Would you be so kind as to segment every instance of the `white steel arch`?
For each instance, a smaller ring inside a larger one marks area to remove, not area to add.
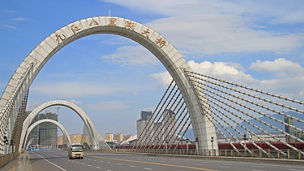
[[[28,148],[32,143],[34,139],[35,138],[31,138],[30,140],[25,143],[26,150],[27,148],[28,150]]]
[[[216,149],[217,145],[215,129],[211,122],[207,119],[205,111],[201,109],[199,100],[192,87],[190,82],[186,78],[183,71],[184,69],[191,71],[190,67],[181,54],[163,37],[158,33],[144,25],[128,19],[116,17],[91,17],[74,22],[61,28],[46,38],[38,45],[32,51],[24,60],[20,65],[10,80],[1,98],[0,103],[1,115],[5,115],[4,106],[8,104],[9,100],[12,96],[13,92],[20,83],[22,76],[32,64],[33,66],[33,73],[28,84],[31,84],[34,79],[45,64],[54,54],[66,45],[75,40],[90,35],[104,33],[120,35],[131,39],[137,42],[146,48],[158,58],[168,71],[175,81],[181,91],[189,112],[194,133],[199,142],[199,149],[211,149],[211,137],[214,137],[214,149]],[[3,131],[0,135],[3,136]]]
[[[93,147],[93,149],[99,149],[99,143],[97,137],[97,132],[92,122],[86,113],[78,106],[71,102],[63,100],[52,100],[54,101],[49,101],[40,105],[33,110],[27,117],[24,121],[20,140],[20,144],[22,144],[26,135],[27,130],[34,119],[40,112],[49,107],[54,106],[64,106],[69,108],[76,112],[80,117],[83,121],[86,126],[87,126]],[[21,148],[18,149],[21,150]]]
[[[20,145],[22,145],[22,148],[26,147],[26,143],[29,135],[33,129],[37,126],[42,123],[46,123],[46,122],[54,124],[61,129],[62,132],[66,138],[67,142],[67,146],[70,146],[71,144],[71,140],[67,131],[60,123],[54,120],[48,119],[41,119],[43,120],[39,120],[34,123],[29,127],[28,128],[26,131],[26,135],[24,139],[24,142]]]

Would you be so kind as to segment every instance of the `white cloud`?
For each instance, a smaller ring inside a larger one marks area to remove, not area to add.
[[[27,21],[27,19],[22,17],[18,17],[13,19],[16,21]]]
[[[168,73],[170,72],[163,72],[159,73],[156,73],[151,75],[157,82],[158,80],[158,83],[164,87],[168,87],[168,86],[172,80],[172,78],[170,74]]]
[[[196,63],[196,62],[192,60],[188,62],[190,66],[193,70],[195,72],[206,74],[211,76],[215,76],[220,78],[224,78],[232,81],[250,83],[255,83],[257,80],[254,79],[251,75],[247,74],[241,70],[237,68],[238,64],[229,63],[221,62],[216,62],[212,63],[207,61],[205,61],[201,63]]]
[[[14,30],[20,30],[15,26],[7,24],[5,24],[1,26],[3,27]]]
[[[285,77],[276,79],[264,80],[260,81],[259,85],[258,86],[259,88],[270,92],[275,93],[288,97],[296,98],[304,100],[304,89],[302,85],[304,84],[304,76],[292,76],[290,77]]]
[[[165,18],[156,20],[148,24],[149,25],[156,30],[164,34],[166,38],[179,48],[188,53],[211,54],[225,52],[247,52],[268,51],[272,51],[276,53],[280,53],[291,50],[299,46],[301,42],[299,36],[290,34],[285,35],[281,35],[261,30],[256,30],[249,27],[246,24],[241,18],[237,16],[216,14],[205,14],[207,15],[187,16],[186,21],[184,16],[178,16]]]
[[[166,17],[153,21],[147,24],[157,31],[161,33],[171,42],[184,52],[201,54],[202,53],[209,54],[225,52],[246,52],[269,51],[279,53],[291,50],[301,45],[303,37],[299,34],[283,34],[279,32],[271,31],[264,29],[255,23],[256,18],[245,17],[251,10],[253,2],[249,3],[241,3],[222,1],[214,1],[210,0],[202,1],[196,0],[184,1],[180,0],[162,1],[146,1],[134,0],[128,3],[122,0],[109,0],[107,1],[134,9],[153,12],[165,15]],[[254,7],[254,13],[250,16],[259,16],[261,11],[268,12],[263,7],[263,3],[256,10]],[[273,18],[278,17],[282,14],[276,11],[273,11],[268,14]]]
[[[273,61],[267,61],[263,62],[259,61],[256,62],[251,65],[251,69],[255,69],[264,72],[274,72],[279,77],[275,79],[259,80],[253,77],[238,67],[238,64],[234,64],[222,62],[216,62],[212,63],[208,61],[197,63],[194,61],[190,61],[188,62],[190,66],[193,70],[195,72],[201,73],[221,79],[239,83],[250,87],[254,87],[260,89],[270,92],[283,95],[283,96],[302,99],[304,98],[304,87],[302,86],[304,83],[304,68],[294,62],[288,61],[282,58],[279,58]],[[157,73],[151,75],[154,79],[160,83],[164,87],[168,87],[169,84],[172,78],[168,72],[163,72]]]
[[[7,9],[2,11],[4,12],[3,13],[7,14],[8,15],[12,15],[16,13],[16,11]]]
[[[113,61],[111,62],[116,63],[117,63],[125,65],[148,65],[155,64],[156,62],[156,58],[148,51],[143,47],[141,46],[121,46],[123,47],[119,47],[115,53],[108,55],[104,55],[101,59]]]
[[[196,63],[196,62],[192,60],[188,62],[188,63],[195,73],[196,72],[201,73],[219,78],[220,78],[236,82],[250,84],[254,84],[258,83],[258,80],[254,79],[251,75],[247,74],[241,70],[237,68],[238,64],[233,64],[229,63],[219,62],[212,63],[208,61],[205,61],[201,63]],[[154,79],[158,81],[163,87],[167,87],[171,81],[173,79],[172,78],[168,72],[162,72],[160,73],[156,73],[151,75]]]
[[[102,101],[100,102],[99,102],[95,104],[90,104],[86,107],[91,110],[102,111],[107,110],[105,111],[113,110],[117,111],[118,110],[124,110],[129,108],[129,105],[127,103],[120,101]]]
[[[68,98],[81,97],[88,96],[103,95],[107,95],[113,93],[124,91],[124,89],[122,88],[117,87],[109,86],[108,87],[92,83],[71,82],[57,82],[59,83],[54,83],[42,84],[34,85],[31,89],[33,93],[37,93],[53,97],[63,97]]]
[[[262,87],[262,89],[267,90],[271,92],[275,92],[282,95],[289,97],[304,99],[304,89],[302,85],[304,84],[304,69],[300,64],[287,60],[284,58],[278,58],[272,61],[261,61],[259,60],[251,64],[250,69],[266,73],[273,73],[278,77],[274,79],[265,80],[261,80],[257,85],[258,87]]]
[[[287,60],[284,58],[279,58],[272,61],[263,61],[258,60],[255,62],[251,64],[250,69],[263,72],[272,72],[279,76],[288,76],[290,77],[292,75],[303,75],[304,73],[304,69],[300,64]]]

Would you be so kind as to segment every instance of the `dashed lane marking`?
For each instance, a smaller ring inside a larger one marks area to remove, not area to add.
[[[143,168],[146,170],[153,170],[150,168]]]
[[[143,161],[133,160],[120,159],[116,158],[107,157],[95,156],[91,156],[91,157],[104,159],[105,160],[110,160],[119,161],[130,162],[144,164],[156,165],[163,166],[179,168],[183,168],[196,170],[209,171],[217,171],[213,169],[201,168],[189,166],[185,166],[179,165],[170,164],[154,162]]]
[[[50,161],[46,159],[41,155],[36,153],[38,155],[43,159],[49,163],[55,166],[61,170],[66,171],[65,169]]]

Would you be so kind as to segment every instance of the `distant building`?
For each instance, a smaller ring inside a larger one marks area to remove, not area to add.
[[[286,132],[291,135],[296,136],[296,132],[294,128],[290,127],[293,126],[294,126],[294,119],[290,117],[286,116],[284,118],[284,122],[288,124],[289,125],[285,125],[285,132]],[[295,140],[293,137],[286,135],[286,141],[289,142],[294,142]]]
[[[118,142],[122,142],[124,138],[123,134],[121,133],[116,133],[118,134],[114,134],[114,136],[113,140],[117,140]]]
[[[106,133],[105,136],[105,141],[113,141],[114,138],[113,133]]]
[[[154,131],[154,129],[152,125],[153,125],[153,121],[155,119],[151,118],[153,117],[152,112],[152,111],[141,111],[140,114],[140,118],[141,119],[137,120],[137,138],[139,138],[141,134],[146,134],[144,133],[149,132],[151,136],[153,135]],[[143,143],[144,142],[149,140],[144,140],[140,139],[139,141]],[[144,128],[148,127],[149,125],[149,130]],[[142,132],[145,130],[146,130],[146,132]],[[149,139],[148,137],[147,139]]]
[[[140,117],[141,117],[137,122],[137,135],[139,143],[147,143],[147,142],[156,144],[167,143],[171,144],[176,143],[177,136],[175,131],[174,131],[176,127],[176,114],[172,111],[168,109],[165,109],[162,114],[163,120],[159,122],[154,123],[153,115],[152,112],[142,111],[141,110]],[[141,134],[145,134],[147,136],[144,138],[142,138]]]
[[[141,111],[140,116],[142,121],[143,120],[147,120],[153,115],[152,111]]]
[[[37,144],[41,145],[45,147],[54,148],[56,148],[57,142],[57,126],[51,123],[41,123],[34,128],[30,134],[28,140],[33,139],[31,144]],[[57,121],[58,121],[58,116],[56,113],[50,112],[46,112],[48,113],[43,113],[36,116],[32,122],[31,124],[32,124],[39,120],[46,119],[51,119]],[[30,111],[28,111],[27,110],[26,115],[27,117],[30,113]]]
[[[123,137],[123,141],[127,140],[134,136],[135,135],[124,135]]]
[[[90,136],[86,134],[71,134],[69,135],[72,145],[73,143],[80,144],[84,144],[91,141]],[[57,144],[60,148],[65,147],[66,147],[67,141],[66,143],[66,139],[64,135],[60,136],[58,136],[57,139]]]

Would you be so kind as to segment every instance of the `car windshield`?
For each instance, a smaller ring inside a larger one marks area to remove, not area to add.
[[[83,151],[83,146],[81,145],[74,145],[73,144],[72,149],[73,152],[78,151]]]

